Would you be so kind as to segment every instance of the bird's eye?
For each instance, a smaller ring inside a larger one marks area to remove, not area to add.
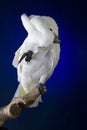
[[[50,31],[54,31],[50,28],[49,29]]]

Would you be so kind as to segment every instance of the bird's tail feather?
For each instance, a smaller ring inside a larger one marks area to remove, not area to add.
[[[25,89],[24,88],[21,84],[20,82],[18,86],[18,87],[13,97],[13,99],[16,97],[22,97],[26,95],[27,94]],[[42,101],[41,95],[39,96],[38,97],[32,105],[28,107],[37,107],[40,101],[41,103]]]

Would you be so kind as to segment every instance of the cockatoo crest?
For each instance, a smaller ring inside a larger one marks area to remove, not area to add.
[[[37,45],[43,46],[47,46],[53,42],[56,34],[57,37],[58,35],[58,27],[56,23],[53,18],[52,18],[48,16],[42,16],[32,15],[28,17],[26,14],[23,14],[21,17],[22,22],[24,27],[28,33],[31,38],[32,36],[32,40],[33,39],[39,40],[36,42],[41,43]]]

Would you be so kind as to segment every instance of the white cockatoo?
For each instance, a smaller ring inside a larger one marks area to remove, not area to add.
[[[17,72],[19,84],[15,94],[14,97],[21,97],[25,95],[30,92],[30,91],[36,87],[38,87],[41,91],[41,88],[50,77],[52,74],[58,62],[60,55],[60,41],[58,37],[58,27],[56,23],[53,18],[46,16],[44,16],[32,15],[28,17],[26,14],[22,14],[21,17],[22,23],[28,34],[26,38],[23,43],[16,52],[13,61],[13,66],[17,68]],[[41,100],[41,95],[40,95],[31,107],[34,107],[38,105],[38,104]]]

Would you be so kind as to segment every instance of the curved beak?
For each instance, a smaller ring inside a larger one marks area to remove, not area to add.
[[[57,44],[60,44],[61,41],[59,37],[55,34],[53,35],[55,35],[54,40],[53,42]]]

